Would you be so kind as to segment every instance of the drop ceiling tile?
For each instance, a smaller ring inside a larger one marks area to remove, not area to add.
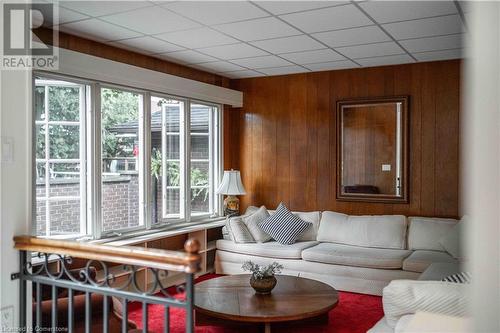
[[[178,1],[166,5],[165,7],[170,9],[173,11],[192,19],[207,25],[212,25],[251,19],[269,16],[269,14],[246,1]]]
[[[383,42],[385,43],[368,44],[355,46],[351,46],[339,48],[336,48],[336,50],[348,57],[352,59],[364,58],[391,55],[401,54],[405,53],[403,49],[394,42]]]
[[[193,66],[195,67],[202,70],[213,72],[226,72],[244,70],[246,69],[242,67],[225,61],[217,61],[215,62],[210,62],[199,64]]]
[[[447,50],[437,51],[418,53],[413,53],[412,55],[420,61],[433,61],[453,59],[458,59],[464,57],[465,53],[466,52],[462,49],[455,49],[451,50]]]
[[[179,63],[184,64],[197,64],[207,62],[217,61],[219,59],[191,50],[187,50],[183,51],[179,51],[160,54],[154,55],[157,57]]]
[[[358,62],[361,66],[366,67],[376,66],[391,65],[409,63],[413,63],[414,61],[411,57],[405,54],[401,54],[403,55],[396,55],[380,57],[369,58],[361,59],[357,59],[356,62]]]
[[[330,49],[324,49],[320,50],[301,52],[284,54],[279,55],[286,59],[292,62],[299,64],[307,64],[324,62],[328,62],[340,60],[345,60],[345,58],[336,52]]]
[[[259,71],[268,75],[282,75],[298,73],[309,72],[309,70],[299,66],[286,66],[284,67],[277,67],[271,68],[259,69]]]
[[[276,54],[294,52],[305,51],[319,49],[324,48],[324,45],[323,45],[312,38],[306,35],[299,35],[301,36],[296,36],[265,40],[252,42],[250,44],[254,45],[269,52]]]
[[[242,43],[226,45],[199,49],[199,51],[205,54],[222,59],[228,60],[229,59],[234,59],[251,57],[258,56],[267,55],[268,53],[249,45]]]
[[[89,16],[81,14],[77,12],[67,9],[63,7],[59,7],[58,10],[58,19],[55,23],[51,21],[47,22],[46,26],[51,26],[57,23],[57,24],[61,24],[78,21],[81,20],[89,19]],[[44,18],[48,17],[49,16],[44,16]]]
[[[215,26],[214,28],[225,33],[244,41],[251,41],[297,35],[301,34],[298,30],[279,20],[273,17],[264,18]]]
[[[332,47],[338,47],[371,43],[383,42],[391,40],[389,36],[385,33],[379,27],[375,26],[369,26],[365,27],[355,28],[341,30],[317,33],[312,35],[314,37],[328,45]]]
[[[315,9],[340,5],[348,3],[348,1],[259,1],[254,2],[259,6],[272,13],[276,15],[284,14],[302,11]]]
[[[308,33],[310,33],[347,28],[370,25],[374,23],[353,5],[343,5],[339,6],[321,9],[298,13],[283,15],[279,17],[283,19],[298,28]]]
[[[58,30],[71,34],[99,41],[108,41],[132,38],[141,36],[141,34],[129,30],[97,19],[91,19],[87,20],[69,23],[58,26]]]
[[[164,9],[163,7],[155,6],[140,9],[129,12],[102,17],[103,20],[135,30],[147,34],[157,34],[167,32],[189,29],[196,28],[201,25],[181,16]]]
[[[207,27],[205,27],[196,29],[179,31],[156,35],[155,37],[192,49],[213,46],[238,43],[238,40],[237,40]]]
[[[240,71],[226,72],[220,73],[220,75],[233,79],[243,78],[258,77],[265,76],[264,74],[251,70],[244,70]]]
[[[59,5],[93,17],[112,14],[133,10],[140,8],[149,6],[153,6],[153,4],[147,1],[60,1]]]
[[[120,48],[123,48],[147,54],[155,54],[178,51],[185,48],[148,36],[140,37],[124,40],[117,42],[111,42],[110,44]]]
[[[460,34],[456,35],[452,35],[433,37],[415,39],[405,40],[400,41],[401,45],[407,50],[411,53],[416,52],[422,52],[442,50],[451,49],[457,49],[461,48],[463,44],[462,39],[465,35]]]
[[[451,16],[446,16],[409,21],[394,23],[384,24],[382,28],[386,29],[396,40],[414,38],[435,36],[439,35],[454,34],[463,32],[463,26],[459,15],[449,15]]]
[[[232,61],[232,62],[245,67],[254,69],[263,68],[276,67],[289,66],[294,64],[273,55],[256,57],[249,58],[237,59]]]
[[[313,71],[338,70],[339,69],[355,68],[359,67],[358,65],[353,62],[349,60],[342,60],[340,61],[328,62],[311,64],[305,65],[304,66]]]
[[[409,20],[417,19],[442,15],[455,14],[458,12],[453,1],[370,1],[359,4],[367,13],[379,23],[384,23]]]

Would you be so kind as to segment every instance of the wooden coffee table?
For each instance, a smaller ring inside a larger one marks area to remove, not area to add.
[[[276,276],[278,282],[270,295],[257,295],[249,284],[250,276],[246,274],[220,277],[201,282],[195,285],[195,317],[197,325],[218,323],[229,320],[234,322],[255,323],[263,323],[266,333],[271,331],[271,323],[292,321],[324,316],[338,304],[338,294],[336,290],[327,284],[314,280],[298,277],[282,275]]]

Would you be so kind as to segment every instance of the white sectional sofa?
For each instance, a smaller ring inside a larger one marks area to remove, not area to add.
[[[284,265],[283,274],[300,276],[315,279],[329,284],[339,290],[378,295],[382,295],[382,291],[392,280],[401,279],[417,280],[432,263],[447,263],[453,273],[458,271],[459,261],[447,252],[440,243],[441,238],[450,233],[458,221],[450,219],[414,217],[407,218],[401,215],[351,216],[329,211],[323,212],[293,212],[304,220],[313,223],[312,227],[303,234],[294,245],[282,245],[274,241],[262,243],[236,243],[229,239],[218,240],[215,263],[216,274],[243,274],[241,267],[244,261],[251,260],[260,264],[267,264],[276,261]]]

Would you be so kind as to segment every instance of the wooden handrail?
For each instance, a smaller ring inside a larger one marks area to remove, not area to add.
[[[70,256],[76,258],[131,265],[142,267],[148,267],[172,271],[179,271],[187,273],[197,273],[200,269],[201,256],[198,253],[200,246],[198,240],[188,239],[184,245],[185,252],[127,246],[116,246],[102,245],[72,241],[55,240],[40,238],[29,236],[15,236],[14,239],[16,249],[20,250]]]

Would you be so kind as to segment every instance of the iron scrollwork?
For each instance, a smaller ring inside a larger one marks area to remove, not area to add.
[[[80,286],[91,286],[101,288],[108,288],[115,291],[125,291],[134,292],[146,296],[162,296],[171,299],[179,299],[174,294],[182,293],[185,289],[183,285],[176,286],[173,290],[166,287],[164,282],[169,276],[169,271],[148,267],[139,267],[132,265],[120,265],[121,269],[115,269],[111,270],[107,263],[102,261],[89,259],[82,268],[72,269],[70,267],[73,263],[73,257],[59,254],[41,253],[37,253],[35,258],[38,258],[36,265],[29,261],[25,262],[23,269],[23,273],[26,278],[41,276],[47,277],[53,280],[68,280]],[[143,282],[141,286],[141,275],[143,271],[148,280],[147,286]],[[99,270],[99,274],[95,273]]]

